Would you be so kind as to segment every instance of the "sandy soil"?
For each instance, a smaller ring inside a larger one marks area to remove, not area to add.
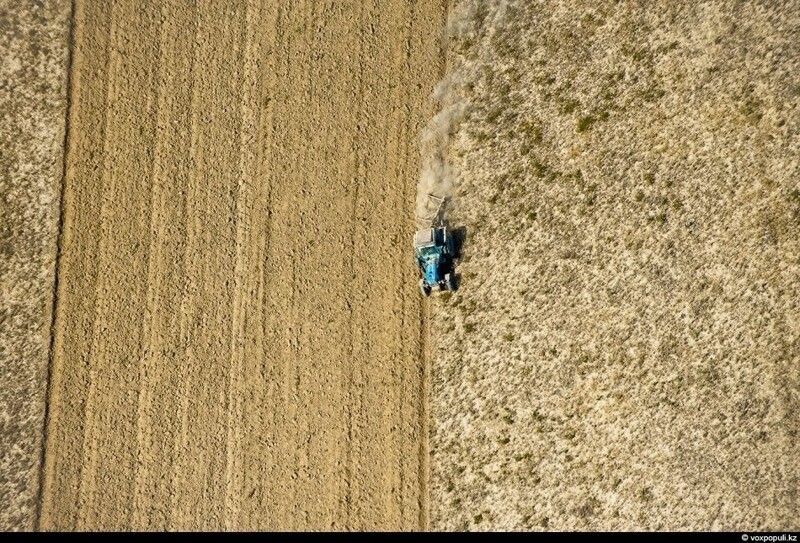
[[[33,529],[36,520],[44,426],[48,352],[50,343],[59,194],[62,174],[66,100],[66,71],[69,18],[69,1],[35,2],[0,2],[0,148],[0,531]]]
[[[440,34],[445,3],[392,0],[334,2],[160,2],[155,9],[142,9],[139,2],[76,2],[69,139],[42,517],[42,529],[414,529],[427,526],[425,379],[420,301],[408,252],[418,165],[416,136],[432,108],[428,97],[441,72]]]
[[[678,2],[461,2],[466,11],[447,50],[456,52],[452,84],[469,111],[452,148],[458,174],[455,223],[468,229],[461,293],[433,305],[431,524],[440,529],[630,529],[797,530],[800,526],[800,193],[798,178],[800,159],[800,3]]]

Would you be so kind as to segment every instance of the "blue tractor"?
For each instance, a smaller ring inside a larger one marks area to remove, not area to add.
[[[434,291],[454,291],[456,286],[455,261],[457,257],[457,245],[456,240],[442,221],[437,227],[432,226],[417,231],[414,238],[414,250],[416,264],[420,274],[419,287],[422,295],[426,297]],[[431,222],[438,216],[443,200],[435,199],[439,204],[433,218],[425,219]]]

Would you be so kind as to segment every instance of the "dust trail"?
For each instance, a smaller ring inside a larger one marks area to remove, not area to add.
[[[420,135],[421,170],[417,191],[415,210],[417,222],[424,223],[437,209],[438,203],[428,196],[452,199],[456,173],[448,157],[452,139],[458,129],[459,124],[468,116],[471,105],[465,88],[477,78],[477,62],[459,58],[455,55],[449,55],[448,74],[436,85],[432,97],[439,106],[439,110],[422,131]],[[503,25],[508,0],[489,1],[465,0],[456,3],[449,16],[445,36],[448,41],[456,43],[463,42],[465,38],[481,38],[495,31]]]

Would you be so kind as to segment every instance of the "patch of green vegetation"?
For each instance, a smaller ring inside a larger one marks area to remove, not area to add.
[[[536,145],[541,143],[543,139],[543,132],[541,124],[537,119],[526,119],[521,125],[520,130],[523,137],[524,141],[530,145]]]
[[[644,48],[640,48],[632,51],[630,55],[633,61],[638,62],[652,61],[653,57],[653,53],[649,50]]]
[[[521,52],[522,46],[518,38],[519,34],[516,32],[511,32],[505,31],[503,32],[496,32],[490,37],[490,42],[494,50],[502,57],[519,58]]]
[[[531,165],[531,169],[534,176],[541,178],[546,176],[550,172],[550,168],[545,164],[536,158]]]
[[[718,382],[720,378],[720,374],[718,370],[712,366],[708,365],[701,367],[698,371],[698,378],[701,383],[708,385],[712,385]]]
[[[584,115],[579,118],[577,122],[576,129],[577,133],[582,133],[589,129],[596,123],[597,119],[592,115]]]
[[[580,186],[584,186],[584,179],[582,170],[579,169],[569,173],[563,175],[566,180],[572,180]]]
[[[625,69],[620,69],[606,74],[605,79],[611,84],[617,83],[623,80],[625,75]]]
[[[487,87],[491,88],[493,81],[494,81],[495,73],[492,67],[485,64],[482,68],[482,72],[483,78],[487,86]]]
[[[472,138],[478,143],[485,143],[494,139],[494,136],[486,131],[479,130],[471,133]]]
[[[586,189],[586,197],[583,203],[587,206],[592,206],[596,203],[597,199],[597,188],[596,184],[590,184]]]
[[[508,100],[512,89],[510,82],[504,80],[499,86],[498,84],[497,90],[500,95],[503,99]]]
[[[558,42],[560,48],[568,51],[572,51],[580,48],[580,44],[584,41],[583,36],[576,31],[578,29],[569,29],[563,31]]]
[[[605,22],[602,18],[598,16],[593,13],[586,13],[582,16],[581,21],[584,26],[600,26]]]
[[[579,507],[575,510],[575,514],[579,517],[584,519],[592,516],[594,512],[591,506],[587,502]]]
[[[459,310],[465,317],[471,315],[477,308],[477,303],[473,300],[464,300],[463,304],[458,307]]]
[[[657,86],[651,86],[646,89],[639,92],[639,97],[645,102],[651,103],[659,100],[666,94],[665,90]]]
[[[475,324],[471,323],[464,323],[463,328],[464,332],[468,334],[473,332],[476,329]]]
[[[512,342],[514,339],[514,335],[511,333],[507,333],[503,335],[502,338],[505,342]]]
[[[535,77],[534,80],[537,84],[544,86],[548,86],[553,85],[556,81],[556,77],[551,74],[546,74],[539,76]]]
[[[12,230],[10,226],[10,222],[2,216],[0,216],[0,255],[1,257],[10,259],[14,253],[14,247],[12,234]],[[4,198],[0,201],[3,205],[3,209],[9,209],[9,207],[6,203],[7,200]]]
[[[580,104],[577,100],[573,99],[565,99],[561,104],[560,110],[562,114],[570,114],[574,112]]]
[[[498,191],[502,191],[506,189],[508,185],[508,174],[500,174],[494,178],[494,186]]]
[[[496,124],[503,112],[503,107],[499,106],[492,109],[487,115],[486,119],[487,123],[492,125]]]
[[[459,40],[453,40],[457,45],[458,50],[461,54],[465,54],[473,49],[475,42],[474,40],[468,37],[464,37]]]
[[[601,94],[601,99],[605,101],[606,102],[611,102],[616,97],[616,93],[612,87],[606,87]]]
[[[645,197],[645,193],[641,190],[637,190],[637,191],[634,197],[637,202],[641,202],[643,201]]]
[[[747,122],[752,125],[756,124],[763,118],[764,114],[763,110],[764,106],[763,102],[759,99],[750,95],[744,101],[740,109],[740,111],[744,116]]]

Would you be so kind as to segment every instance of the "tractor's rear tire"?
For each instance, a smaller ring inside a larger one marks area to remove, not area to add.
[[[451,292],[456,290],[456,284],[455,277],[452,273],[447,273],[444,278],[445,282],[445,286],[447,290]]]
[[[424,281],[424,279],[420,279],[419,281],[419,285],[420,291],[423,297],[427,297],[430,296],[431,292],[430,288],[427,287]]]

